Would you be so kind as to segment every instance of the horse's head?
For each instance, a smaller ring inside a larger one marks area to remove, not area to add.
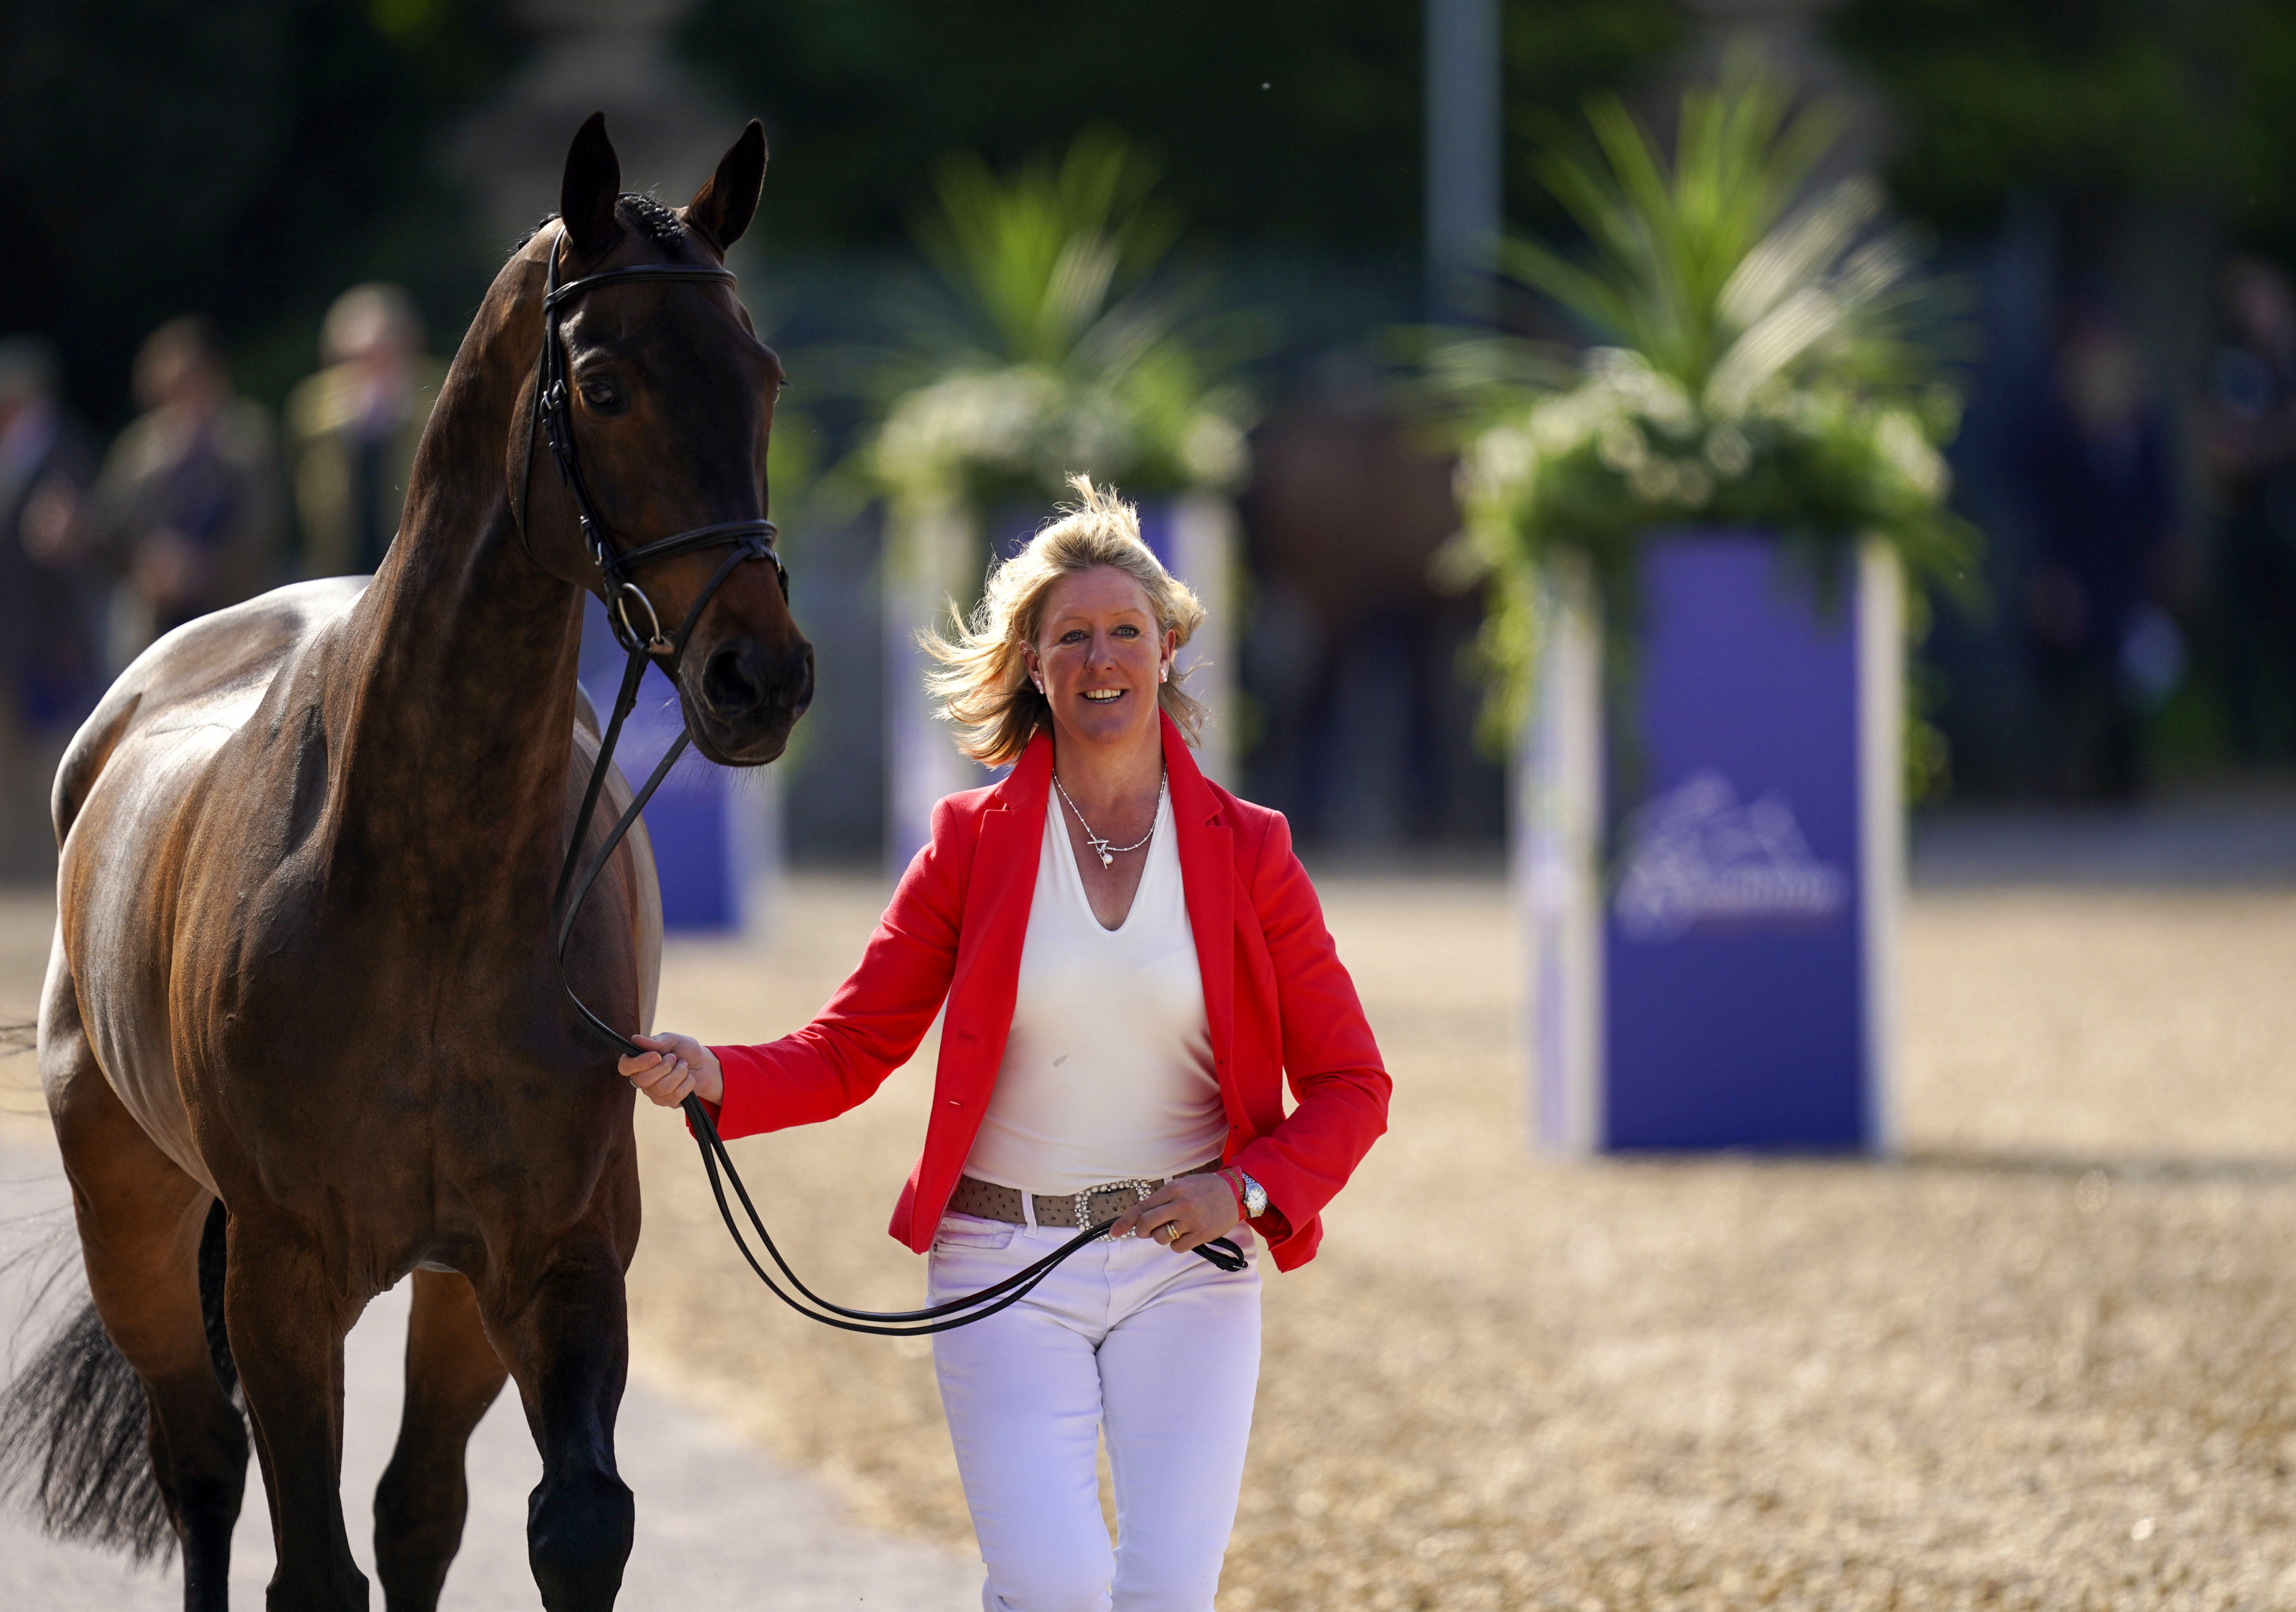
[[[630,277],[607,281],[563,302],[556,317],[572,454],[606,547],[616,556],[696,529],[760,520],[768,511],[767,448],[783,370],[726,280]],[[813,649],[796,627],[773,558],[735,562],[711,593],[710,584],[737,549],[715,542],[646,562],[632,580],[640,595],[608,598],[642,637],[673,638],[692,618],[674,669],[686,724],[701,751],[721,763],[752,766],[778,757],[813,694]],[[563,175],[559,226],[545,226],[522,254],[542,270],[554,254],[561,284],[635,267],[714,270],[752,220],[767,157],[762,128],[753,120],[685,208],[672,210],[646,197],[620,194],[619,163],[599,115],[575,136]],[[521,394],[509,466],[531,555],[546,571],[604,596],[603,580],[581,536],[578,498],[555,469],[546,440],[527,444],[531,394]]]

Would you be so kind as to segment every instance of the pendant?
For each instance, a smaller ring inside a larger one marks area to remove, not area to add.
[[[1095,843],[1094,847],[1104,869],[1112,865],[1112,855],[1103,843]]]

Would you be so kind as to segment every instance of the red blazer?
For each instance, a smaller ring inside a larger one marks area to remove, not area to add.
[[[931,843],[911,862],[857,968],[811,1024],[764,1046],[713,1048],[726,1075],[718,1126],[730,1138],[826,1120],[857,1106],[911,1057],[947,999],[929,1133],[888,1230],[918,1253],[928,1248],[987,1108],[1009,1032],[1047,806],[1053,746],[1041,731],[1003,783],[943,799],[932,812]],[[1271,1208],[1254,1223],[1282,1270],[1311,1259],[1321,1238],[1320,1213],[1383,1130],[1391,1082],[1281,814],[1242,801],[1204,778],[1168,717],[1161,730],[1187,908],[1200,961],[1210,1041],[1229,1131],[1222,1155],[1266,1187]],[[1286,1075],[1296,1104],[1287,1116],[1281,1091]]]

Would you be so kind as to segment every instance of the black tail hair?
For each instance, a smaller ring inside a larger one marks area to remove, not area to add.
[[[103,1329],[92,1301],[72,1314],[0,1398],[0,1493],[29,1509],[51,1536],[125,1550],[140,1562],[171,1550],[175,1542],[146,1441],[149,1410],[140,1381]]]
[[[37,1025],[32,1021],[0,1020],[0,1056],[10,1056],[35,1050],[37,1047]]]
[[[124,1551],[141,1563],[172,1553],[176,1541],[159,1486],[148,1444],[149,1407],[139,1378],[106,1333],[92,1301],[83,1301],[0,1395],[0,1496],[25,1507],[53,1536]],[[224,1333],[221,1300],[225,1216],[219,1201],[207,1217],[199,1253],[199,1286],[210,1354],[227,1394],[236,1389],[236,1372]]]

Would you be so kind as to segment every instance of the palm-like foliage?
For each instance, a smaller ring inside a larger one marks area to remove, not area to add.
[[[1576,361],[1496,338],[1453,338],[1435,349],[1431,379],[1462,425],[1464,532],[1447,558],[1456,576],[1488,578],[1493,596],[1482,647],[1494,676],[1493,726],[1508,729],[1526,712],[1537,571],[1557,548],[1584,554],[1613,601],[1630,601],[1639,540],[1653,530],[1697,527],[1766,528],[1829,567],[1852,541],[1875,535],[1895,543],[1918,578],[1952,582],[1964,576],[1975,533],[1945,506],[1949,478],[1936,447],[1955,427],[1958,401],[1939,376],[1939,299],[1903,232],[1878,228],[1879,187],[1859,175],[1800,200],[1840,131],[1838,116],[1824,105],[1794,115],[1786,90],[1742,53],[1727,62],[1719,85],[1687,93],[1671,163],[1616,101],[1589,109],[1597,159],[1551,156],[1542,175],[1585,232],[1590,251],[1580,261],[1531,241],[1507,242],[1502,266],[1580,321],[1597,343]]]
[[[979,156],[966,152],[945,163],[937,186],[942,210],[919,232],[929,255],[980,325],[980,350],[1004,361],[1062,366],[1102,358],[1110,323],[1160,325],[1163,309],[1121,300],[1164,258],[1176,235],[1168,218],[1148,202],[1155,171],[1131,155],[1116,136],[1093,129],[1079,136],[1058,165],[1039,162],[1001,180]]]
[[[1654,370],[1726,411],[1740,410],[1772,378],[1822,368],[1828,379],[1884,388],[1922,381],[1932,364],[1927,350],[1908,344],[1905,330],[1931,290],[1916,277],[1915,256],[1903,231],[1867,234],[1882,209],[1880,187],[1863,174],[1844,179],[1789,217],[1789,210],[1841,131],[1837,111],[1824,103],[1792,116],[1784,89],[1742,55],[1732,59],[1720,86],[1685,95],[1676,158],[1669,174],[1653,144],[1617,101],[1597,102],[1588,113],[1603,168],[1557,153],[1542,163],[1543,177],[1594,244],[1595,263],[1585,267],[1532,241],[1505,243],[1503,267],[1572,311],[1603,343],[1639,353]]]
[[[1177,233],[1148,196],[1155,174],[1111,135],[1087,131],[1058,163],[1038,163],[1001,178],[974,156],[952,160],[939,178],[939,213],[919,232],[953,304],[913,323],[906,350],[884,367],[891,399],[869,455],[877,479],[898,496],[920,503],[953,502],[1029,488],[1056,495],[1075,471],[1120,481],[1134,490],[1226,484],[1241,470],[1241,393],[1210,380],[1211,362],[1181,331],[1185,302],[1145,284],[1166,258]]]
[[[1655,369],[1693,389],[1701,385],[1727,346],[1734,284],[1748,261],[1763,247],[1838,133],[1836,115],[1823,106],[1790,119],[1786,100],[1776,86],[1747,73],[1742,59],[1732,63],[1733,80],[1719,90],[1693,89],[1685,98],[1676,159],[1670,175],[1651,141],[1615,99],[1593,103],[1588,119],[1604,168],[1556,152],[1541,163],[1543,179],[1583,228],[1596,254],[1594,267],[1582,267],[1536,243],[1516,239],[1505,246],[1506,267],[1578,314],[1606,343],[1640,352]]]

